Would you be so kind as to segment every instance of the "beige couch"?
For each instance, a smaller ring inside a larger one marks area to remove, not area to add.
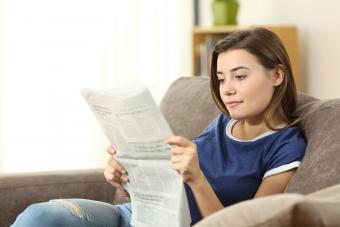
[[[302,164],[286,189],[287,194],[248,201],[231,206],[211,216],[196,225],[200,227],[210,226],[340,226],[336,221],[340,219],[340,187],[335,185],[340,184],[340,99],[332,100],[319,100],[300,93],[298,99],[298,112],[303,119],[302,126],[308,141],[307,151]],[[81,171],[64,171],[29,174],[13,174],[0,176],[0,227],[7,226],[14,221],[15,217],[28,205],[35,202],[44,201],[54,198],[68,198],[72,197],[93,199],[108,202],[119,203],[127,200],[117,193],[104,179],[102,170],[86,170]],[[188,77],[178,79],[170,86],[161,103],[161,109],[176,135],[192,138],[203,130],[211,120],[215,118],[219,113],[210,96],[208,79],[204,77]],[[333,220],[334,214],[338,214],[339,219]],[[311,222],[299,222],[299,220],[308,220]],[[302,196],[314,192],[318,193],[306,196]]]

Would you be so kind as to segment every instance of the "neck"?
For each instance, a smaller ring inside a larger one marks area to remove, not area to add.
[[[262,134],[270,130],[266,125],[264,121],[258,122],[257,123],[251,122],[244,120],[240,120],[242,121],[238,121],[233,128],[232,133],[234,137],[244,140],[249,140],[253,139]]]

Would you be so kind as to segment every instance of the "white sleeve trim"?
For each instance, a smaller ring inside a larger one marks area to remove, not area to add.
[[[263,177],[262,180],[266,178],[267,177],[280,173],[299,167],[301,163],[300,161],[294,161],[294,162],[277,167],[266,172]]]

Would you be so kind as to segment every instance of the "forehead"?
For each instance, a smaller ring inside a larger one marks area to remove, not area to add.
[[[218,55],[217,62],[217,68],[229,70],[235,68],[235,67],[244,66],[251,68],[258,67],[259,65],[261,66],[255,55],[252,54],[246,50],[242,49],[237,49],[235,50],[229,50],[225,52],[223,52]]]

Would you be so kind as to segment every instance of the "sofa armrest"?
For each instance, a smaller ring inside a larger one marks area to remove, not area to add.
[[[109,184],[105,180],[102,169],[94,169],[90,170],[75,170],[65,171],[43,172],[31,173],[9,174],[4,174],[0,175],[0,226],[8,226],[13,223],[17,215],[23,211],[30,204],[39,202],[48,201],[51,199],[64,198],[81,198],[102,201],[112,203],[114,199],[116,190]]]

